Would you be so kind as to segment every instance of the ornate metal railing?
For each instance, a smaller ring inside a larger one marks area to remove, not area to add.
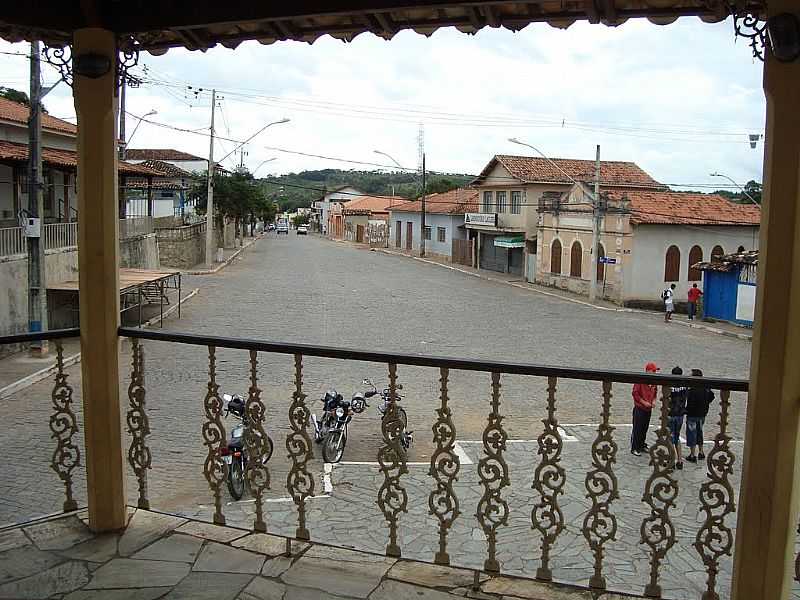
[[[675,456],[668,425],[670,386],[697,386],[697,378],[666,375],[567,368],[514,363],[420,356],[122,328],[119,334],[133,339],[134,356],[132,364],[129,421],[131,436],[131,465],[139,481],[139,506],[147,506],[147,472],[150,462],[145,404],[143,340],[206,346],[209,359],[202,436],[206,451],[204,471],[214,504],[213,521],[222,525],[226,521],[222,490],[227,474],[221,451],[227,442],[216,370],[216,353],[219,348],[246,350],[250,385],[245,406],[250,425],[244,436],[250,457],[245,474],[255,500],[254,531],[268,530],[265,497],[274,470],[267,430],[283,425],[265,422],[266,407],[259,384],[258,360],[261,353],[289,354],[294,360],[294,391],[284,404],[290,431],[285,443],[289,468],[285,486],[297,511],[296,538],[309,540],[307,499],[314,494],[314,479],[307,468],[314,452],[309,433],[309,409],[303,389],[303,361],[307,356],[386,364],[391,398],[381,425],[382,441],[376,451],[377,467],[382,482],[374,497],[387,525],[386,555],[398,557],[403,553],[399,531],[410,501],[406,487],[410,467],[399,445],[401,425],[397,412],[398,366],[431,367],[439,372],[439,405],[432,428],[433,451],[429,461],[430,489],[428,499],[429,514],[436,520],[438,545],[431,557],[435,564],[450,564],[449,537],[459,520],[472,518],[485,535],[486,553],[482,571],[494,575],[504,568],[497,551],[498,534],[508,525],[513,509],[509,487],[512,476],[506,457],[508,435],[503,425],[502,383],[503,375],[524,375],[542,378],[547,382],[546,412],[543,416],[536,463],[517,477],[528,478],[534,492],[532,501],[526,508],[533,533],[529,541],[540,546],[536,579],[552,581],[554,559],[565,534],[582,536],[593,566],[585,584],[594,590],[606,590],[607,545],[618,536],[620,487],[615,472],[620,441],[611,422],[614,384],[644,383],[656,385],[660,391],[653,413],[657,421],[656,439],[649,449],[649,476],[639,492],[647,514],[637,526],[640,532],[639,545],[646,551],[649,577],[642,584],[642,593],[651,597],[662,597],[662,570],[677,541],[676,498],[682,481],[675,476]],[[719,429],[707,459],[707,475],[699,489],[699,512],[703,519],[693,536],[695,551],[706,572],[704,600],[719,599],[720,561],[732,552],[735,499],[732,476],[735,458],[729,433],[730,392],[747,392],[747,381],[703,377],[702,386],[720,391]],[[468,513],[454,483],[467,474],[456,450],[457,434],[450,403],[449,380],[452,370],[487,373],[488,416],[482,437],[482,456],[474,467],[482,493]],[[590,470],[579,475],[562,460],[565,436],[557,418],[559,381],[598,382],[599,422],[590,448]],[[562,499],[567,481],[582,481],[590,504],[577,528],[566,521]]]
[[[62,505],[64,512],[75,510],[79,507],[74,495],[75,481],[75,469],[81,465],[81,442],[79,435],[78,419],[73,403],[73,388],[69,382],[64,353],[63,340],[80,336],[79,329],[74,328],[37,333],[29,333],[6,336],[0,336],[0,346],[24,344],[45,340],[51,340],[55,350],[55,359],[51,369],[53,380],[53,386],[50,394],[51,410],[49,421],[50,436],[53,448],[50,463],[50,467],[55,473],[64,489],[64,499]],[[3,401],[9,401],[15,392],[11,390]],[[1,399],[6,394],[0,394]]]

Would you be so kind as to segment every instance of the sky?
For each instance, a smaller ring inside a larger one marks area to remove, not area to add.
[[[714,189],[732,185],[708,174],[720,171],[742,185],[752,179],[762,181],[763,141],[751,150],[747,134],[764,134],[765,100],[761,85],[762,63],[755,61],[745,40],[735,40],[731,20],[709,26],[695,18],[684,18],[665,28],[637,19],[614,28],[578,22],[564,31],[536,23],[519,32],[488,28],[470,36],[447,27],[427,37],[405,30],[388,41],[366,32],[347,44],[326,36],[311,44],[283,41],[268,46],[249,41],[232,50],[219,47],[203,53],[174,49],[159,57],[143,53],[133,72],[145,81],[127,94],[127,135],[133,148],[172,148],[207,157],[211,106],[209,89],[216,88],[220,97],[214,126],[218,137],[214,157],[230,169],[240,161],[234,140],[243,141],[269,123],[289,118],[289,122],[270,126],[245,145],[244,164],[259,177],[319,168],[379,168],[303,155],[307,154],[392,166],[392,160],[374,151],[387,153],[404,168],[418,167],[418,134],[422,123],[427,169],[440,172],[479,173],[495,154],[537,155],[535,151],[508,141],[512,136],[530,144],[549,157],[593,159],[599,143],[602,159],[634,161],[659,181],[679,188]],[[0,85],[28,90],[28,60],[10,53],[28,53],[28,45],[0,42]],[[75,122],[70,87],[61,83],[44,100],[49,113]],[[46,85],[60,77],[53,67],[42,65]],[[156,111],[142,123],[137,117]]]

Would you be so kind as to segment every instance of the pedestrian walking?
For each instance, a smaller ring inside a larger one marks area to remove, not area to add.
[[[647,449],[646,438],[647,433],[651,416],[651,412],[656,400],[657,386],[653,384],[637,383],[633,387],[632,393],[634,404],[632,418],[631,449],[631,453],[636,456],[640,456],[642,452]],[[654,362],[648,362],[645,367],[646,373],[654,373],[660,370]]]
[[[676,288],[676,284],[673,283],[667,288],[662,292],[662,299],[665,305],[665,322],[669,322],[672,318],[672,314],[674,311],[674,291]]]
[[[699,289],[697,283],[694,283],[692,287],[688,292],[688,320],[694,320],[694,318],[697,313],[697,306],[699,299],[703,296],[703,292]]]
[[[684,386],[676,386],[671,388],[669,412],[669,427],[671,435],[671,440],[676,453],[676,460],[675,467],[680,471],[683,467],[680,439],[680,435],[686,413],[688,388]],[[682,375],[683,371],[678,365],[671,370],[672,375]]]
[[[690,453],[685,460],[694,463],[699,459],[704,461],[705,455],[703,450],[704,438],[704,422],[708,413],[709,407],[715,396],[710,388],[700,384],[689,388],[687,399],[686,422],[686,442]],[[691,376],[696,377],[703,377],[701,369],[692,369]]]

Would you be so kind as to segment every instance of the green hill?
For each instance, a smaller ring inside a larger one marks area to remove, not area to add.
[[[312,201],[320,199],[326,189],[332,189],[345,185],[350,185],[368,194],[389,196],[394,195],[410,199],[419,197],[419,178],[416,173],[400,172],[342,170],[336,169],[322,169],[262,178],[258,179],[269,197],[277,201],[281,209],[290,211],[298,207],[309,207]],[[436,174],[427,176],[426,190],[428,194],[446,191],[466,184],[473,180],[474,176],[462,174]]]

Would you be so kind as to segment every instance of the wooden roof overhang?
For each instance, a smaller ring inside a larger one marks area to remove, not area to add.
[[[668,24],[683,16],[694,16],[709,22],[719,22],[732,14],[764,17],[768,0],[570,0],[484,1],[460,2],[449,0],[297,0],[291,2],[270,2],[251,0],[174,0],[159,2],[148,0],[27,0],[2,3],[0,10],[0,37],[9,41],[40,40],[51,46],[63,46],[71,43],[73,31],[88,27],[101,27],[118,33],[122,50],[137,49],[160,55],[174,46],[203,51],[218,44],[232,48],[247,40],[257,40],[265,45],[284,40],[312,42],[325,35],[348,41],[366,31],[390,40],[400,30],[410,29],[428,36],[441,27],[454,27],[465,33],[474,33],[485,27],[503,27],[515,31],[537,22],[545,22],[555,27],[565,28],[580,20],[614,26],[635,18],[645,18],[656,24]]]

